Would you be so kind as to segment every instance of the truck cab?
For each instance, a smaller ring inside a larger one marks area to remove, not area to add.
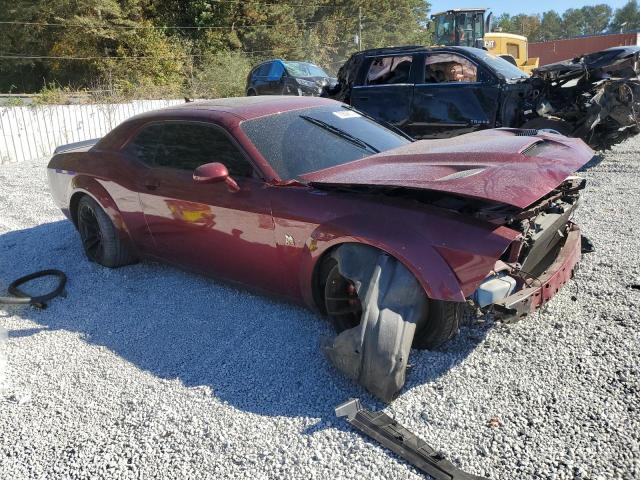
[[[434,37],[436,45],[449,46],[463,46],[480,48],[484,48],[484,41],[485,31],[488,27],[485,23],[484,15],[486,10],[485,8],[470,9],[453,9],[433,14],[431,17],[433,23]],[[489,15],[487,21],[491,20]]]

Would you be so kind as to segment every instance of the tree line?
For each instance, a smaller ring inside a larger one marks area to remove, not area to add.
[[[246,77],[252,66],[269,57],[313,61],[333,73],[361,44],[363,48],[412,44],[430,45],[429,4],[423,0],[8,0],[0,1],[0,93],[58,92],[62,90],[85,90],[132,97],[166,97],[170,96],[215,97],[243,94]],[[606,32],[634,31],[640,29],[640,12],[636,0],[630,0],[627,4],[614,12],[606,3],[570,9],[561,15],[553,10],[535,15],[500,15],[493,24],[506,32],[524,34],[533,42]]]
[[[614,11],[608,4],[600,4],[568,9],[561,14],[553,10],[546,11],[540,14],[521,14],[515,15],[503,14],[496,18],[494,25],[506,32],[524,35],[532,42],[544,41],[605,33],[617,33],[632,32],[640,30],[640,11],[637,0],[629,0],[625,5]]]
[[[362,45],[366,48],[396,44],[428,43],[427,25],[429,4],[422,0],[75,0],[0,0],[0,92],[35,92],[59,87],[155,96],[182,95],[198,97],[213,97],[241,94],[250,67],[267,58],[282,58],[313,61],[333,72],[357,47],[358,33],[362,25]]]

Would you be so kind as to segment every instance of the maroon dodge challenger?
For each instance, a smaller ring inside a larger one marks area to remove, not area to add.
[[[47,169],[53,198],[78,229],[87,258],[112,269],[148,257],[302,302],[328,315],[339,333],[322,347],[335,366],[381,399],[390,401],[402,387],[410,348],[434,348],[456,334],[465,305],[511,317],[523,317],[543,305],[571,278],[581,255],[581,232],[571,220],[585,182],[572,174],[592,158],[593,152],[581,141],[550,132],[512,129],[487,130],[450,139],[415,141],[340,102],[314,97],[249,97],[190,103],[130,118],[101,139],[58,147]]]

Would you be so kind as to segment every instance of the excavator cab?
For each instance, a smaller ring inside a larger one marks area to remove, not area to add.
[[[466,46],[480,48],[484,48],[484,39],[485,31],[489,31],[488,25],[491,15],[490,13],[485,23],[485,8],[470,9],[454,9],[441,12],[432,15],[431,17],[433,24],[435,44],[446,46]]]

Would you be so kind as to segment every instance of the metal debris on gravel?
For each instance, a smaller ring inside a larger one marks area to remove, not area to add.
[[[0,398],[0,478],[183,478],[301,478],[421,478],[418,472],[334,417],[333,407],[351,397],[360,397],[368,409],[384,407],[331,368],[318,347],[321,335],[332,334],[325,320],[312,312],[151,262],[109,271],[85,260],[77,234],[48,196],[44,162],[0,166],[0,290],[16,277],[44,268],[59,268],[69,275],[68,298],[53,300],[47,309],[2,306],[0,322],[8,337],[0,346],[7,360]],[[459,336],[437,351],[413,352],[406,387],[391,407],[396,420],[439,450],[462,470],[496,479],[639,479],[640,473],[640,292],[627,286],[640,283],[640,139],[631,139],[605,154],[602,160],[582,173],[589,181],[577,219],[597,250],[584,258],[578,273],[542,312],[513,325],[494,324],[489,317],[463,328]]]

